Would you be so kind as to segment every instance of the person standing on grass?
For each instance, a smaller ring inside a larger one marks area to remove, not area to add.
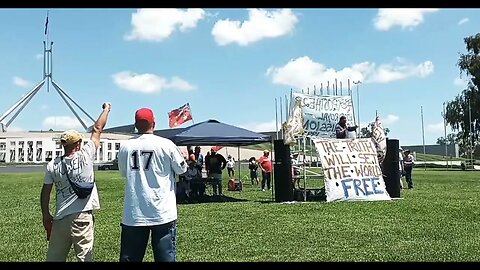
[[[267,189],[270,190],[271,179],[272,165],[271,159],[269,157],[269,152],[268,150],[264,150],[264,155],[259,158],[258,162],[259,166],[262,171],[262,182],[261,180],[262,191],[265,191],[265,182],[267,185]]]
[[[259,184],[257,172],[258,166],[257,162],[254,156],[249,159],[249,164],[250,176],[252,185],[256,184],[257,185]]]
[[[100,208],[96,184],[94,182],[94,171],[93,167],[96,152],[100,145],[100,136],[106,123],[111,107],[110,103],[104,103],[102,112],[94,125],[89,141],[82,146],[82,135],[74,130],[65,131],[59,138],[64,149],[64,155],[51,160],[47,165],[44,181],[40,197],[44,228],[47,232],[47,239],[49,241],[46,261],[66,261],[67,257],[72,245],[77,259],[79,262],[93,261],[94,227],[94,219],[92,211]],[[93,182],[93,188],[87,198],[79,198],[72,188],[70,181],[83,182]],[[49,207],[51,190],[55,184],[56,196],[56,210],[54,218],[50,213]]]
[[[414,186],[412,178],[412,172],[414,164],[414,160],[413,155],[410,154],[410,150],[405,150],[404,153],[403,164],[405,172],[405,176],[408,187],[408,189],[413,189]]]
[[[135,112],[135,126],[138,131],[138,136],[122,143],[118,155],[118,162],[120,174],[126,178],[124,206],[121,227],[120,262],[139,262],[143,261],[148,241],[151,233],[151,241],[154,259],[157,262],[163,261],[172,262],[176,261],[177,209],[175,189],[176,175],[184,174],[187,170],[187,165],[181,151],[171,140],[154,135],[155,121],[153,110],[147,108],[141,108]]]
[[[235,159],[230,155],[228,155],[227,159],[226,166],[228,173],[229,177],[234,177],[235,173],[234,169],[235,165]]]
[[[216,147],[211,147],[210,154],[205,157],[205,166],[207,173],[208,178],[212,180],[213,193],[216,197],[217,193],[217,186],[218,188],[218,195],[223,196],[222,185],[222,171],[225,169],[227,162],[223,155],[216,152]]]

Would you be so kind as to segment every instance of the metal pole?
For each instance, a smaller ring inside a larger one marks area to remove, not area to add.
[[[313,159],[312,155],[313,155],[312,151],[313,152],[312,148],[313,150],[312,145],[312,141],[310,137],[309,139],[309,143],[310,159],[310,163],[309,167],[312,167],[312,163],[311,165]]]
[[[472,164],[472,168],[473,166],[473,157],[474,145],[473,141],[472,126],[471,108],[471,96],[469,99],[469,135],[471,143],[471,146],[470,157]]]
[[[277,102],[277,98],[275,98],[275,117],[276,133],[276,139],[278,140],[278,116],[277,107],[278,109]]]
[[[87,126],[81,118],[76,112],[65,97],[63,92],[62,92],[58,89],[62,89],[59,86],[54,83],[53,84],[53,85],[55,89],[60,96],[64,101],[69,108],[76,117],[78,120],[87,132],[88,128]]]
[[[446,124],[447,126],[446,119],[445,102],[443,102],[443,111],[444,125],[444,129],[445,147],[445,158],[447,170],[448,170],[448,152],[447,139]]]
[[[353,92],[350,92],[350,96],[352,103],[352,110],[354,125],[357,125],[356,117],[354,116],[356,116],[355,113],[355,106],[353,106],[353,98],[351,94]],[[358,135],[359,133],[361,131],[358,131]]]
[[[85,114],[92,122],[95,122],[95,120],[78,104],[64,91],[61,87],[52,80],[51,82],[53,86],[65,96]]]
[[[281,139],[285,138],[284,137],[283,132],[283,115],[282,110],[283,112],[282,106],[283,108],[282,103],[282,97],[280,97],[280,114],[281,128],[282,132],[281,130]]]
[[[45,79],[46,75],[46,62],[47,52],[46,43],[44,40],[43,44],[44,46],[43,61],[43,79]]]
[[[357,113],[358,127],[360,130],[360,112],[359,107],[360,107],[359,90],[359,84],[362,82],[358,81],[356,87],[357,85]]]
[[[241,171],[240,173],[241,166],[240,151],[240,146],[237,146],[237,154],[238,170],[238,179],[241,184]],[[243,191],[243,187],[242,185],[242,189]]]
[[[49,63],[50,61],[50,66],[49,70],[50,80],[53,79],[53,43],[54,45],[53,40],[50,45],[50,58]]]
[[[357,116],[358,126],[358,130],[361,130],[360,125],[360,113],[359,106],[360,108],[359,99],[359,84],[363,83],[360,81],[353,81],[354,84],[356,84],[357,104]]]
[[[28,95],[28,97],[19,108],[17,111],[8,122],[7,122],[5,126],[8,128],[10,125],[20,113],[28,104],[32,99],[38,92],[43,84],[39,86],[41,87],[37,87],[35,91]]]
[[[47,48],[46,69],[46,87],[48,93],[51,79],[50,81],[50,71],[51,49],[48,49],[48,45],[47,43]]]
[[[421,106],[421,116],[422,130],[423,146],[423,151],[424,155],[426,154],[425,139],[424,127],[423,110],[423,106]],[[424,168],[426,172],[426,163],[424,160]]]
[[[305,152],[306,144],[306,136],[303,136],[303,169],[304,187],[304,201],[306,201],[306,156]]]
[[[285,108],[286,110],[285,115],[285,119],[287,122],[290,115],[289,109],[288,98],[286,94],[285,97]]]
[[[10,108],[3,114],[0,117],[0,122],[2,121],[9,115],[17,108],[28,99],[31,95],[35,95],[36,92],[42,87],[46,80],[44,79],[39,83],[30,91],[25,95],[22,97]]]
[[[348,92],[351,97],[352,92],[351,94],[351,92],[350,79],[348,79]]]
[[[335,78],[335,95],[338,95],[338,91],[337,78]]]

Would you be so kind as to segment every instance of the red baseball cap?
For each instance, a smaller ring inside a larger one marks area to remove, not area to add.
[[[155,120],[153,111],[151,109],[147,108],[140,108],[142,109],[138,109],[135,114],[135,121],[137,122],[142,121],[146,121],[149,123],[154,123]]]

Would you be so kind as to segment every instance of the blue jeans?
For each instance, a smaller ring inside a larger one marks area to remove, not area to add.
[[[152,233],[151,240],[153,253],[155,262],[176,262],[176,227],[177,229],[176,220],[168,223],[154,226],[129,226],[122,224],[121,239],[120,262],[142,262],[144,257],[148,241],[150,234],[150,230]]]
[[[218,188],[218,194],[221,195],[222,195],[222,174],[220,173],[210,173],[209,178],[213,179],[212,180],[213,195],[217,195],[217,186]]]

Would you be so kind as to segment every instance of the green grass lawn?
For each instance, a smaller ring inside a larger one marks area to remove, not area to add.
[[[242,200],[238,202],[183,204],[178,205],[179,213],[177,255],[178,261],[480,261],[480,179],[480,172],[450,171],[426,171],[416,168],[413,173],[416,189],[402,191],[401,200],[377,202],[339,202],[335,203],[315,202],[288,204],[273,203],[271,193],[260,191],[259,187],[246,182],[244,192],[223,191],[225,195]],[[38,173],[26,174],[0,174],[0,217],[0,261],[43,261],[46,255],[47,241],[42,225],[39,198],[43,175]],[[123,181],[117,172],[96,172],[102,209],[96,213],[95,261],[119,261],[120,226],[123,203]],[[153,261],[149,245],[145,261]]]

